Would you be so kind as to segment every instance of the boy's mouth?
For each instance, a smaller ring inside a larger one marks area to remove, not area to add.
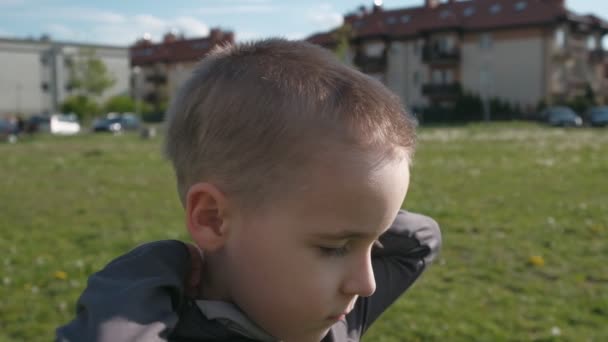
[[[329,315],[328,320],[333,321],[337,321],[344,320],[346,315],[347,315],[350,313],[351,309],[348,309],[339,314],[330,316]]]
[[[345,313],[342,314],[328,317],[328,320],[331,321],[336,322],[342,320],[344,320],[346,315]]]

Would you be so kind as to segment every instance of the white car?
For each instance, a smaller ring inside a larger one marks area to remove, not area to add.
[[[52,134],[63,135],[71,135],[79,133],[81,129],[77,116],[73,114],[63,115],[65,114],[54,114],[45,119],[39,122],[39,130],[44,132],[48,132]]]

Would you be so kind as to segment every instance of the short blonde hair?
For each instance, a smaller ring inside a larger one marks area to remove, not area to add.
[[[189,187],[200,181],[214,182],[225,193],[235,195],[246,205],[253,205],[276,194],[278,189],[284,189],[298,172],[302,172],[320,151],[334,142],[360,149],[388,152],[400,147],[410,159],[415,143],[415,125],[405,112],[399,98],[377,81],[339,62],[330,51],[305,42],[280,39],[268,39],[255,42],[224,46],[213,50],[198,66],[173,99],[168,112],[165,151],[175,170],[180,198],[183,204]]]

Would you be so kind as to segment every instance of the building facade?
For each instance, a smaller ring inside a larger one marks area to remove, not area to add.
[[[183,82],[191,73],[199,61],[215,46],[234,42],[234,33],[212,28],[208,37],[192,39],[186,39],[173,33],[167,33],[161,42],[155,43],[145,39],[140,40],[130,48],[130,60],[131,66],[134,71],[132,81],[132,94],[134,98],[141,99],[154,107],[158,111],[162,111],[169,99],[176,91]]]
[[[344,21],[351,29],[350,42],[353,58],[351,62],[361,70],[383,81],[410,106],[449,105],[464,91],[486,98],[498,98],[531,112],[540,102],[551,103],[593,93],[598,102],[605,103],[608,96],[605,55],[601,42],[608,31],[608,23],[593,15],[578,15],[567,8],[564,0],[476,0],[454,1],[425,0],[419,7],[391,10],[376,6],[369,10],[362,8],[344,17]],[[310,36],[309,41],[331,48],[336,45],[336,35],[334,31]]]
[[[0,39],[0,114],[17,113],[28,115],[58,112],[62,102],[71,95],[75,94],[75,90],[70,85],[70,64],[75,62],[82,54],[86,50],[104,63],[110,75],[115,81],[112,87],[106,90],[98,100],[103,101],[112,96],[122,94],[128,94],[130,74],[128,52],[127,47],[121,47],[51,41],[47,40]]]

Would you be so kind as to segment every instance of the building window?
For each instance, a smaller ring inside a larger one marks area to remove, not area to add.
[[[518,11],[523,11],[527,6],[527,2],[525,1],[520,1],[515,4],[515,10]]]
[[[452,70],[446,70],[444,75],[446,84],[450,84],[454,82],[454,74]]]
[[[46,66],[47,64],[48,66],[48,58],[45,56],[41,56],[40,60],[42,65]]]
[[[440,14],[440,18],[443,19],[444,19],[450,16],[451,14],[452,13],[448,10],[443,10]]]
[[[413,75],[413,81],[414,85],[419,85],[421,80],[420,79],[420,73],[419,71],[415,71]]]
[[[195,49],[205,49],[209,47],[209,45],[207,41],[205,41],[201,42],[195,43],[191,46]]]
[[[49,88],[49,86],[48,82],[44,82],[41,84],[41,88],[44,92],[48,92]]]
[[[587,40],[587,49],[591,51],[596,50],[597,48],[597,44],[596,40],[594,36],[589,36]]]
[[[440,70],[433,70],[432,75],[433,84],[440,84],[444,83],[444,76],[442,71]]]
[[[397,20],[395,17],[391,16],[386,19],[387,24],[391,25],[396,24]]]
[[[410,22],[411,18],[411,16],[409,15],[402,15],[400,19],[402,23],[406,23]]]
[[[469,7],[467,7],[463,12],[464,16],[468,16],[466,17],[473,15],[475,11],[475,8],[471,6]]]
[[[557,47],[560,48],[564,48],[565,46],[565,30],[562,28],[560,28],[556,30],[555,35],[555,42]]]
[[[490,33],[482,33],[480,36],[480,48],[485,49],[490,49],[492,45],[492,38]]]
[[[69,67],[68,68],[72,66],[73,64],[73,59],[71,57],[67,56],[65,57],[64,58],[64,63],[65,67]]]
[[[419,56],[421,54],[422,46],[423,43],[419,41],[416,41],[414,44],[414,55]]]
[[[490,7],[490,13],[492,14],[496,14],[500,12],[501,10],[501,5],[499,4],[495,4]]]
[[[489,70],[486,65],[486,67],[483,67],[480,71],[480,86],[482,87],[482,91],[483,93],[486,89],[485,88],[490,86],[491,79],[491,75]]]
[[[437,46],[439,50],[440,51],[445,52],[449,52],[453,51],[455,47],[455,43],[454,38],[453,36],[444,36],[440,38],[439,38],[437,42]]]

